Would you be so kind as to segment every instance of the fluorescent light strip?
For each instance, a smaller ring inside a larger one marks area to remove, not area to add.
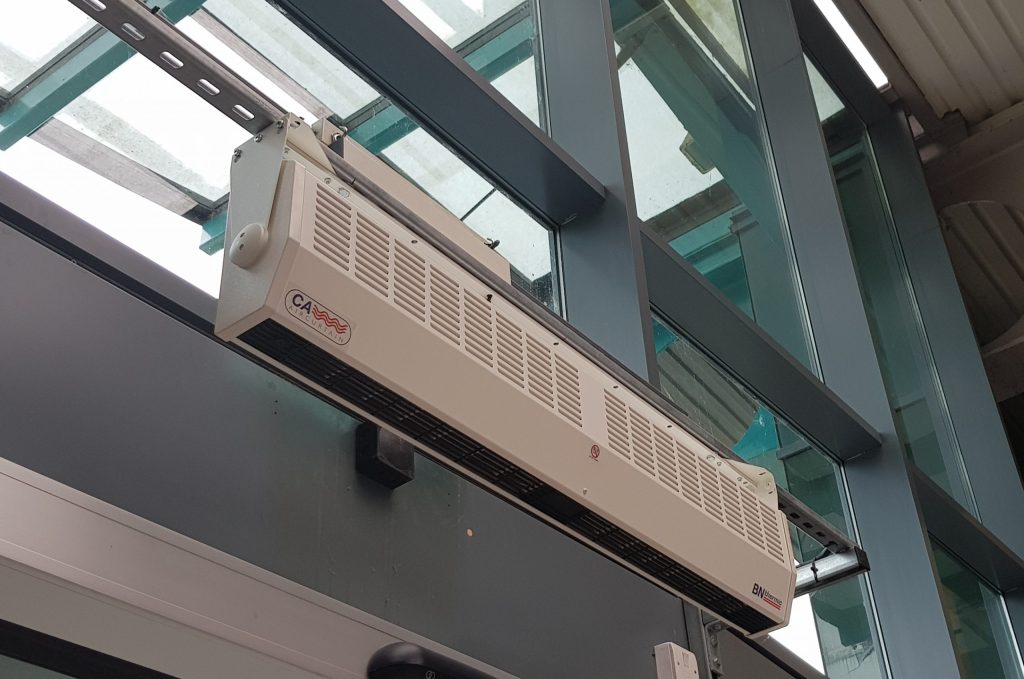
[[[814,0],[816,5],[823,14],[864,71],[876,87],[880,88],[889,83],[888,78],[832,0]]]

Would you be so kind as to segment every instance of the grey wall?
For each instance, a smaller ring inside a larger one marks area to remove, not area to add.
[[[686,639],[681,602],[561,534],[421,458],[415,481],[391,493],[355,475],[351,449],[355,421],[331,406],[0,223],[0,391],[0,455],[82,491],[523,677],[654,678],[653,645]]]

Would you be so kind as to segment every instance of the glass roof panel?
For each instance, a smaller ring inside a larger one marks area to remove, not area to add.
[[[0,170],[107,234],[212,296],[218,295],[222,260],[220,255],[208,255],[197,247],[202,235],[202,227],[126,189],[113,179],[101,176],[29,138],[20,141],[7,151],[0,152]]]
[[[345,118],[380,97],[376,91],[267,2],[263,0],[206,0],[204,8],[244,41],[337,115]]]
[[[248,137],[247,132],[214,109],[144,57],[136,55],[92,87],[58,114],[55,119],[104,144],[211,203],[220,199],[228,192],[230,159],[233,149]],[[189,17],[178,24],[179,28],[279,104],[308,118],[313,116]]]
[[[509,12],[524,4],[521,0],[399,0],[402,4],[433,32],[450,46],[455,47],[486,28]]]
[[[34,0],[30,2],[4,2],[3,7],[3,19],[0,23],[0,90],[12,91],[68,46],[87,32],[95,23],[66,0]],[[45,21],[39,19],[46,16]]]

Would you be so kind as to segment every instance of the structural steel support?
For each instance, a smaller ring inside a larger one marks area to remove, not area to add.
[[[635,206],[608,6],[606,0],[542,0],[538,3],[541,42],[545,60],[550,130],[553,138],[607,186],[607,199],[601,209],[560,231],[563,283],[568,321],[641,377],[657,385],[658,373],[655,359],[650,307]]]
[[[279,0],[278,4],[301,27],[407,113],[426,130],[457,153],[494,184],[551,225],[561,225],[596,211],[604,201],[605,190],[602,184],[523,115],[465,61],[438,38],[396,0],[322,2],[318,0]]]

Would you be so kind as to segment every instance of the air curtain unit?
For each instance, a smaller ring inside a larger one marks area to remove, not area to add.
[[[345,177],[311,128],[291,115],[244,144],[234,157],[222,284],[215,333],[344,407],[400,434],[434,459],[481,486],[531,512],[612,559],[750,635],[762,634],[787,623],[794,592],[795,572],[786,520],[778,508],[773,477],[761,468],[725,460],[680,423],[653,406],[602,365],[514,302],[509,286],[479,275],[480,268],[509,281],[509,264],[417,188],[347,139],[343,161],[359,175]],[[411,227],[416,224],[381,202],[382,194],[475,260],[476,272]]]

